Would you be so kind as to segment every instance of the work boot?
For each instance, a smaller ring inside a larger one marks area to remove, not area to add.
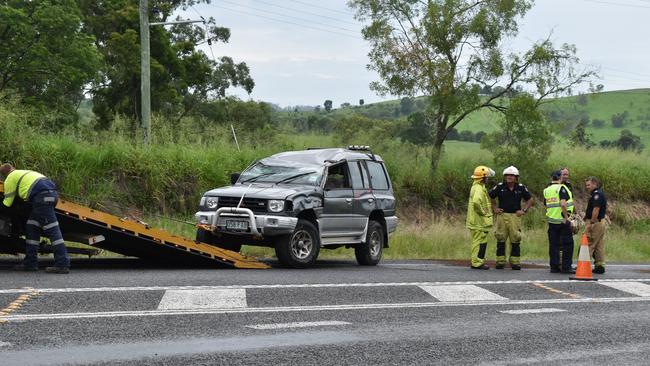
[[[551,273],[560,273],[561,271],[559,267],[551,267],[550,272]]]
[[[518,264],[511,264],[511,269],[514,270],[521,270],[521,266]]]
[[[595,266],[593,273],[598,274],[604,274],[605,272],[605,267],[601,266]]]
[[[29,267],[24,264],[14,265],[13,269],[17,271],[34,272],[38,271],[38,268],[36,267]]]
[[[505,265],[501,263],[498,263],[495,265],[495,269],[504,269]]]
[[[562,269],[562,271],[560,272],[567,274],[575,274],[576,272],[576,270],[572,268],[568,268],[566,269]]]
[[[69,268],[65,267],[46,267],[45,271],[46,273],[63,274],[68,274],[69,272]]]
[[[471,269],[482,270],[489,270],[489,266],[488,266],[484,264],[482,265],[477,267],[473,266],[471,266]]]

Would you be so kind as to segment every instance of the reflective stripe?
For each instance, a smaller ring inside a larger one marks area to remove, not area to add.
[[[43,226],[43,230],[47,230],[54,227],[58,226],[59,224],[58,222],[54,222]]]
[[[59,245],[64,244],[64,239],[59,239],[54,241],[53,240],[52,245]]]
[[[37,245],[37,246],[41,243],[37,240],[31,240],[27,239],[26,242],[27,245]]]
[[[54,197],[44,197],[43,200],[45,202],[55,202],[56,198]]]
[[[549,208],[554,208],[561,207],[561,205],[559,204],[547,204],[546,207]]]
[[[12,197],[16,195],[16,192],[15,191],[4,195],[5,199],[6,198]]]
[[[38,221],[34,220],[29,220],[25,223],[28,225],[30,225],[35,226],[40,228],[41,226],[41,225]]]
[[[547,217],[548,224],[549,223],[556,224],[560,224],[564,223],[564,219],[558,219]]]

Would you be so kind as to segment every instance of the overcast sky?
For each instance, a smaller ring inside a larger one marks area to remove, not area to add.
[[[256,84],[254,91],[250,96],[234,89],[230,91],[244,99],[262,100],[286,106],[295,105],[321,105],[325,99],[332,99],[336,108],[345,101],[356,105],[361,98],[367,103],[395,97],[380,98],[367,85],[377,79],[377,74],[367,70],[369,47],[360,34],[361,24],[354,20],[352,11],[346,7],[346,0],[212,0],[211,4],[198,5],[180,13],[184,18],[196,19],[199,15],[216,18],[217,24],[230,28],[232,35],[228,44],[218,43],[203,49],[210,57],[226,55],[247,63]],[[510,50],[523,50],[535,41],[545,38],[551,33],[555,43],[574,43],[577,47],[581,63],[598,67],[603,80],[594,81],[605,85],[605,90],[617,90],[650,87],[650,27],[647,22],[650,17],[650,0],[537,0],[533,8],[520,23],[520,35],[507,44]]]

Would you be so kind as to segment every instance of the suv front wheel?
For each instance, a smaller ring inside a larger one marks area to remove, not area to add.
[[[355,254],[357,261],[360,265],[377,265],[381,259],[383,250],[384,242],[383,227],[378,221],[369,221],[365,242],[355,246]]]
[[[275,252],[281,264],[288,267],[297,268],[305,268],[314,264],[319,254],[320,246],[318,231],[315,225],[309,221],[300,219],[291,235],[283,237],[275,243]]]

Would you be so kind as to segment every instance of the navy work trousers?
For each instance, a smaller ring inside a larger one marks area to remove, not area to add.
[[[24,262],[25,267],[36,268],[38,264],[38,252],[41,235],[41,231],[45,237],[49,238],[53,247],[54,255],[54,266],[68,268],[69,266],[69,260],[67,252],[54,209],[58,200],[58,193],[54,190],[45,190],[34,194],[29,200],[32,204],[32,208],[26,224],[26,254]]]
[[[571,270],[572,266],[573,249],[574,245],[570,224],[554,224],[548,223],[549,255],[550,265],[551,269]],[[560,259],[560,251],[562,251],[561,260]]]

